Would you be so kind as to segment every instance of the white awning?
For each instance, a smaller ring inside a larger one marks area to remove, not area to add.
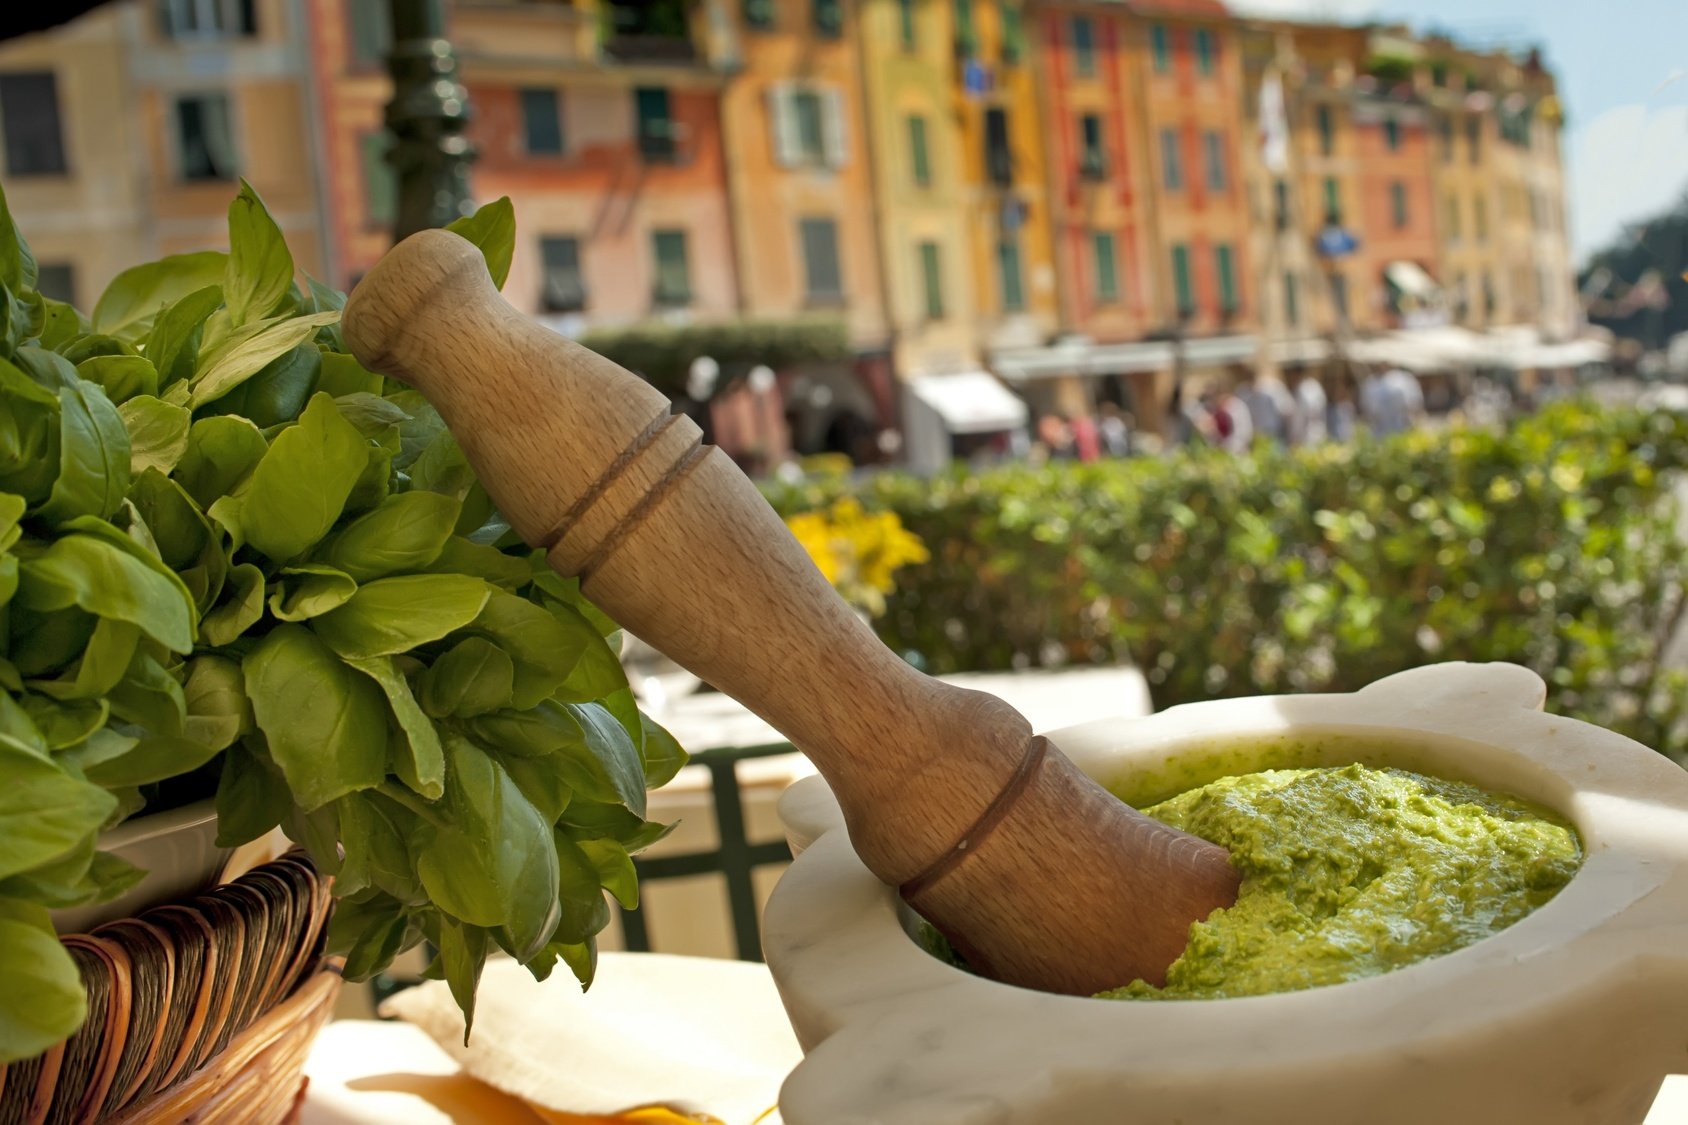
[[[908,384],[915,397],[939,416],[950,434],[983,433],[1014,429],[1025,425],[1028,419],[1027,406],[992,375],[982,371],[969,371],[947,375],[915,376]]]
[[[1329,358],[1332,350],[1329,340],[1323,338],[1311,337],[1309,338],[1272,340],[1269,345],[1269,351],[1273,360],[1279,363],[1319,363]]]
[[[1048,347],[997,351],[990,358],[992,369],[1009,382],[1020,383],[1066,375],[1104,376],[1171,370],[1175,363],[1175,345],[1167,339],[1106,344],[1080,343],[1055,344]],[[1257,355],[1260,340],[1251,334],[1221,337],[1194,337],[1184,340],[1185,362],[1192,367],[1247,362]]]
[[[1439,287],[1432,277],[1418,265],[1410,261],[1393,261],[1385,267],[1385,276],[1391,285],[1404,294],[1427,300],[1436,294]]]

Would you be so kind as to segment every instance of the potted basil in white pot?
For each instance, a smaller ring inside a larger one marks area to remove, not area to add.
[[[230,208],[229,251],[175,255],[119,274],[88,315],[38,294],[36,264],[0,196],[0,802],[0,1067],[52,1050],[84,1022],[89,1000],[51,914],[114,902],[120,914],[148,904],[123,898],[167,850],[117,855],[107,846],[173,820],[212,839],[158,873],[166,895],[195,885],[226,850],[283,829],[333,881],[337,905],[328,942],[351,980],[367,978],[424,940],[440,951],[438,967],[467,1014],[485,957],[501,948],[543,979],[559,961],[589,982],[610,893],[628,906],[637,898],[631,856],[666,831],[645,818],[645,793],[677,772],[684,754],[664,730],[641,714],[616,656],[617,628],[509,533],[438,417],[418,395],[361,368],[343,348],[337,326],[343,295],[297,273],[280,231],[245,184]],[[502,285],[515,240],[511,207],[501,199],[453,226],[485,251],[490,274]],[[102,915],[62,913],[63,925],[81,928]]]

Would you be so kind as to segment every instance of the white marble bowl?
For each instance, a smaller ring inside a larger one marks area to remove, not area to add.
[[[1467,948],[1374,978],[1294,993],[1213,1001],[1113,1002],[1037,993],[974,977],[930,957],[913,942],[896,893],[876,880],[851,850],[838,806],[819,777],[790,789],[780,809],[799,857],[769,900],[764,950],[806,1058],[784,1085],[780,1106],[787,1125],[1040,1125],[1073,1122],[1287,1125],[1640,1122],[1666,1073],[1688,1070],[1688,773],[1645,747],[1603,729],[1541,712],[1545,687],[1532,672],[1510,665],[1445,664],[1396,675],[1355,694],[1225,700],[1181,707],[1143,719],[1085,723],[1050,735],[1088,773],[1142,804],[1227,774],[1277,767],[1361,763],[1398,766],[1518,795],[1556,810],[1576,825],[1587,851],[1584,867],[1553,901],[1506,930]]]

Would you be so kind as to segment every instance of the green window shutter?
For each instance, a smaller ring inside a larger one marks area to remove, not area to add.
[[[675,156],[674,132],[668,89],[659,87],[640,87],[635,90],[635,99],[637,119],[637,138],[641,154],[647,161],[672,161]]]
[[[1400,150],[1401,140],[1401,132],[1399,122],[1392,118],[1385,121],[1384,128],[1386,146],[1391,152]]]
[[[922,187],[931,186],[931,171],[927,145],[925,119],[918,115],[911,115],[908,119],[908,128],[912,174],[915,184]]]
[[[1320,150],[1322,154],[1328,156],[1334,154],[1335,138],[1334,116],[1331,108],[1327,105],[1318,105],[1316,112],[1317,127],[1320,137]]]
[[[765,30],[774,27],[776,0],[742,0],[742,14],[746,25],[754,29]]]
[[[1215,263],[1220,293],[1220,301],[1221,309],[1227,312],[1235,311],[1239,306],[1232,248],[1227,244],[1220,244],[1215,251]]]
[[[1084,179],[1103,180],[1107,175],[1107,163],[1101,116],[1096,114],[1083,114],[1080,120],[1081,134],[1080,174]]]
[[[387,160],[387,154],[392,142],[391,135],[384,131],[364,134],[361,143],[364,183],[365,215],[368,225],[378,227],[390,227],[396,219],[398,185],[394,170]]]
[[[1216,71],[1216,45],[1213,33],[1205,27],[1195,31],[1195,43],[1198,71],[1202,76],[1212,76]]]
[[[843,296],[838,253],[836,223],[830,218],[807,218],[800,221],[800,239],[803,251],[807,298],[811,301],[837,301]]]
[[[955,49],[959,55],[970,57],[977,53],[978,44],[972,9],[972,0],[953,0],[955,31]]]
[[[1228,181],[1222,135],[1216,131],[1206,131],[1204,135],[1204,142],[1206,173],[1206,184],[1209,191],[1222,192],[1226,190]]]
[[[904,50],[913,50],[917,44],[917,31],[915,7],[917,0],[899,0],[899,13],[901,41]]]
[[[1016,237],[1005,234],[998,243],[998,263],[1001,282],[1002,305],[1005,312],[1022,311],[1025,306],[1019,243]]]
[[[680,230],[658,230],[653,232],[653,246],[656,264],[655,299],[659,305],[688,305],[691,300],[691,292],[685,231]]]
[[[1107,232],[1094,232],[1092,236],[1095,290],[1098,302],[1107,303],[1119,300],[1119,291],[1117,261],[1114,236]]]
[[[1298,286],[1296,274],[1287,271],[1283,276],[1284,314],[1285,322],[1290,327],[1297,327],[1299,320],[1298,295]]]
[[[813,91],[801,90],[793,94],[793,104],[796,121],[796,134],[800,160],[805,163],[818,164],[825,162],[826,156],[822,102],[819,94]]]
[[[586,297],[581,270],[578,239],[571,236],[547,236],[541,238],[542,287],[541,302],[545,310],[553,312],[575,311],[585,307]]]
[[[941,263],[938,243],[928,241],[920,243],[919,248],[924,289],[925,311],[928,320],[941,320],[944,315],[944,306],[942,290]]]
[[[1024,59],[1026,46],[1023,22],[1023,14],[1018,0],[1000,0],[1001,44],[1001,59],[1004,65],[1016,65]]]
[[[1088,17],[1076,16],[1071,19],[1070,27],[1075,74],[1081,77],[1090,77],[1095,74],[1096,64],[1094,24]]]
[[[564,150],[559,97],[555,88],[524,88],[519,91],[526,152],[532,155],[560,155]]]
[[[833,38],[843,35],[843,17],[841,0],[813,0],[813,22],[817,33],[826,37]]]
[[[1397,229],[1404,229],[1408,224],[1407,201],[1405,185],[1399,181],[1395,181],[1390,184],[1390,195],[1393,226]]]
[[[1332,177],[1328,177],[1323,181],[1325,220],[1331,223],[1341,223],[1342,211],[1338,181]]]
[[[1191,275],[1189,253],[1187,246],[1180,244],[1173,246],[1171,251],[1174,286],[1177,308],[1180,315],[1189,315],[1195,309]]]
[[[1178,134],[1175,130],[1167,128],[1160,131],[1160,141],[1164,188],[1172,191],[1181,190],[1183,186],[1183,174]]]
[[[1150,28],[1151,43],[1154,61],[1154,68],[1157,73],[1168,73],[1172,68],[1172,59],[1169,34],[1165,25],[1156,24]]]

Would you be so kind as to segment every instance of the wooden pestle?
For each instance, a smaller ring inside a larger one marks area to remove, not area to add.
[[[655,389],[615,364],[515,312],[495,290],[478,249],[452,233],[426,230],[397,245],[358,285],[344,312],[344,339],[361,364],[415,386],[438,409],[505,518],[563,574],[581,576],[583,591],[618,622],[767,720],[813,761],[837,795],[857,854],[986,976],[1032,988],[1085,995],[1141,978],[1157,984],[1186,946],[1190,924],[1235,901],[1238,880],[1225,850],[1145,818],[1092,782],[1005,701],[925,677],[889,651],[833,590],[750,481]]]

